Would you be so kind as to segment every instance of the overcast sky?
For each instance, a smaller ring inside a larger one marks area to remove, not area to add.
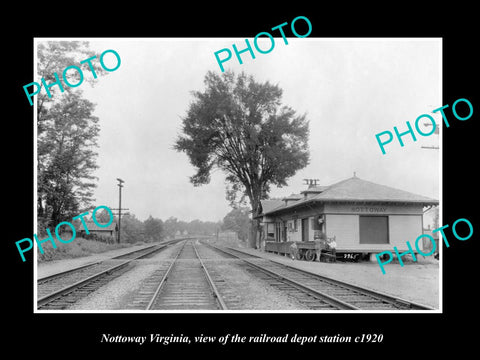
[[[243,66],[234,58],[224,64],[225,68],[254,75],[257,81],[269,81],[283,88],[283,103],[292,107],[300,114],[306,113],[310,123],[310,164],[288,181],[288,187],[272,189],[270,197],[280,197],[303,190],[303,178],[318,178],[323,186],[351,177],[354,171],[362,179],[439,199],[439,150],[422,150],[421,146],[439,145],[439,136],[418,137],[416,142],[406,135],[404,148],[395,141],[386,146],[387,155],[382,155],[374,134],[387,130],[393,131],[393,126],[406,131],[406,120],[414,124],[417,117],[443,105],[441,95],[441,39],[358,39],[288,38],[288,45],[276,37],[275,48],[268,54],[257,54],[253,60],[248,53],[243,54]],[[85,83],[81,85],[85,97],[97,104],[95,113],[100,119],[101,128],[98,152],[98,186],[95,192],[96,204],[118,207],[117,176],[125,180],[121,203],[143,221],[150,215],[164,220],[171,216],[188,221],[196,219],[216,221],[222,219],[230,209],[225,198],[225,176],[220,170],[214,173],[210,184],[195,188],[188,179],[195,172],[186,155],[173,150],[172,146],[181,128],[181,121],[192,99],[191,90],[204,90],[203,80],[207,71],[221,72],[213,53],[235,43],[240,50],[244,47],[245,38],[178,39],[88,39],[91,48],[100,53],[108,49],[116,50],[121,57],[121,66],[107,76],[99,78],[93,89]],[[267,49],[268,43],[259,46]]]

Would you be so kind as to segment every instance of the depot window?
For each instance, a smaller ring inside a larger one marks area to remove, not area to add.
[[[388,216],[359,216],[360,238],[360,244],[389,244],[388,229]]]
[[[275,236],[275,224],[273,223],[267,223],[267,238],[274,238]]]

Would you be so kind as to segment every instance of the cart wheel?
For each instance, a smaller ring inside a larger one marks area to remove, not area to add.
[[[305,254],[305,259],[308,261],[313,261],[315,259],[316,255],[314,251],[312,250],[307,250]]]

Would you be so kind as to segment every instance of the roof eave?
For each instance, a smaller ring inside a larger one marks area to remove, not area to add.
[[[260,217],[273,215],[281,212],[285,210],[290,210],[301,206],[308,203],[317,202],[325,203],[330,202],[357,203],[361,202],[366,203],[376,202],[377,203],[406,204],[421,204],[422,206],[426,206],[439,205],[439,201],[434,199],[430,200],[402,200],[386,199],[382,200],[376,199],[360,199],[356,200],[348,199],[330,199],[326,198],[322,199],[315,198],[311,198],[300,203],[291,205],[283,208],[274,210],[263,214],[259,214],[256,218]]]

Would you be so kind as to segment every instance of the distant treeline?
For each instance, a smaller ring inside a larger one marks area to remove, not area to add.
[[[175,217],[170,217],[164,221],[160,219],[150,216],[144,221],[139,220],[134,214],[128,215],[123,215],[121,221],[121,242],[134,243],[140,241],[147,242],[160,241],[167,238],[172,238],[179,235],[214,235],[219,231],[223,231],[227,230],[236,232],[240,239],[246,240],[250,224],[249,211],[247,208],[239,208],[233,210],[226,215],[223,220],[218,222],[194,220],[190,222],[179,220]],[[97,219],[101,222],[105,223],[109,221],[109,216],[103,209],[97,213]],[[116,216],[114,222],[118,223],[118,219]]]
[[[121,221],[121,242],[125,242],[134,243],[138,241],[150,242],[155,241],[159,241],[167,238],[171,238],[177,235],[183,234],[206,235],[212,235],[222,226],[222,222],[204,222],[199,220],[195,220],[188,222],[179,220],[173,216],[164,221],[160,219],[150,216],[144,221],[139,220],[133,215],[124,215]]]

